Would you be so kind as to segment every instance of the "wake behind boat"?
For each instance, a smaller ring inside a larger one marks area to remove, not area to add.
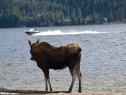
[[[36,36],[54,36],[67,35],[78,35],[91,34],[98,34],[107,33],[109,32],[105,32],[91,31],[77,31],[79,32],[75,31],[69,32],[64,32],[60,30],[55,30],[41,31],[41,32],[36,30],[36,27],[35,29],[31,29],[27,31],[25,31],[26,34]]]
[[[35,29],[37,28],[34,29],[24,30],[26,34],[30,35],[35,34],[40,32]]]
[[[60,30],[55,30],[51,31],[49,30],[45,32],[40,32],[32,35],[35,36],[54,36],[67,35],[78,35],[91,34],[98,34],[107,33],[109,32],[105,32],[91,31],[80,31],[76,32],[78,31],[67,32],[63,32]]]

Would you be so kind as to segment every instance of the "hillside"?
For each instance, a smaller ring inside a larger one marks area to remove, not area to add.
[[[66,25],[71,25],[98,24],[113,22],[119,22],[121,21],[126,22],[126,0],[0,0],[0,27],[18,27],[25,26],[29,27],[36,26],[41,26]]]

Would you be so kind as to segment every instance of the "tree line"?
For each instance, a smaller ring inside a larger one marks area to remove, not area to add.
[[[52,26],[57,25],[55,26],[66,25],[75,25],[94,24],[99,24],[113,22],[126,22],[126,0],[0,0],[0,27],[20,27],[27,26],[25,27],[48,26]]]

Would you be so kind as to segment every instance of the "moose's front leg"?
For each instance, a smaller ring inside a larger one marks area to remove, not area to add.
[[[48,84],[50,88],[50,91],[52,91],[52,88],[49,75],[49,70],[48,69],[44,71],[45,79],[45,81],[46,91],[48,91]]]
[[[46,77],[44,75],[45,81],[45,91],[48,91],[48,85]]]

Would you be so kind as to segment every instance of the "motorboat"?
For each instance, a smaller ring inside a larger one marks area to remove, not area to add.
[[[36,28],[33,29],[25,30],[24,30],[26,34],[30,35],[35,34],[40,32],[36,30]]]

